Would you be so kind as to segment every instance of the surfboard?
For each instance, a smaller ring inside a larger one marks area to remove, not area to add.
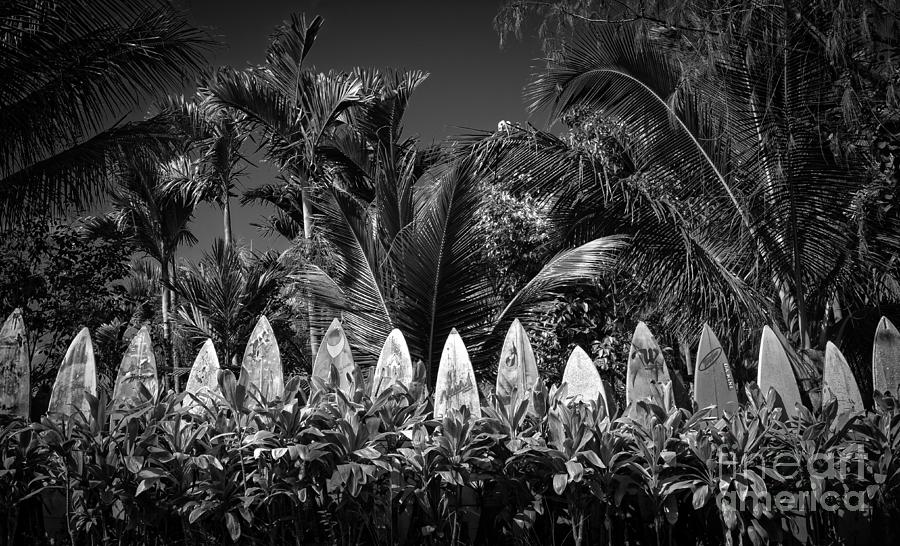
[[[220,366],[212,339],[207,339],[202,346],[196,357],[189,374],[185,389],[185,392],[193,394],[199,398],[207,397],[211,394],[219,391],[218,380],[218,374]]]
[[[826,346],[825,365],[823,374],[822,399],[823,406],[832,401],[837,400],[838,414],[865,410],[858,385],[846,360],[836,345],[829,341]]]
[[[339,380],[338,388],[346,394],[352,393],[356,381],[359,376],[359,371],[354,361],[347,337],[339,321],[335,317],[327,330],[319,347],[313,367],[312,376],[330,383],[332,365],[337,369]]]
[[[727,413],[732,415],[736,413],[739,407],[736,388],[731,369],[719,340],[708,324],[704,324],[701,335],[696,356],[694,383],[694,398],[699,409],[711,406],[716,406],[716,415],[721,418]]]
[[[372,379],[372,398],[376,397],[396,383],[399,383],[410,389],[413,378],[413,366],[407,344],[403,335],[399,329],[394,329],[389,334],[382,348]]]
[[[538,380],[539,375],[534,354],[529,339],[525,330],[518,319],[514,319],[506,335],[501,351],[496,380],[496,395],[511,407],[517,408],[521,400],[528,397],[534,384]]]
[[[156,364],[149,332],[147,326],[143,326],[130,342],[121,362],[114,386],[112,398],[114,410],[136,406],[145,401],[141,393],[141,384],[145,387],[155,399],[158,392],[158,384]]]
[[[21,309],[16,308],[0,327],[0,414],[6,414],[17,415],[26,419],[29,417],[30,405],[30,371],[25,344],[25,332]]]
[[[633,334],[629,356],[626,380],[626,404],[630,404],[636,401],[651,399],[657,403],[662,401],[665,386],[670,383],[671,379],[660,348],[649,329],[644,322],[639,322]]]
[[[900,333],[889,319],[882,317],[876,330],[873,349],[873,389],[883,393],[890,392],[896,396],[898,395],[898,383],[900,383]]]
[[[97,391],[96,368],[92,343],[88,328],[83,328],[70,343],[57,375],[51,394],[48,409],[48,414],[55,414],[67,417],[75,414],[80,410],[87,416],[90,412],[90,408],[86,393],[96,396]]]
[[[259,319],[250,336],[243,355],[241,373],[249,375],[247,384],[252,390],[254,386],[259,390],[253,396],[261,396],[266,400],[270,401],[282,396],[284,392],[284,380],[279,348],[273,331],[267,318],[263,315]]]
[[[774,388],[778,393],[788,415],[797,415],[796,404],[802,404],[799,388],[789,359],[781,343],[775,333],[768,326],[764,326],[761,339],[757,375],[757,384],[763,396],[767,396],[770,388]]]
[[[440,360],[434,394],[434,418],[441,418],[452,409],[460,409],[466,405],[474,418],[481,418],[481,410],[478,390],[473,368],[463,341],[454,327],[450,333],[445,343]]]
[[[565,366],[561,381],[567,385],[566,402],[573,402],[596,403],[601,397],[609,413],[611,408],[604,384],[590,356],[580,347],[576,346],[570,355]]]

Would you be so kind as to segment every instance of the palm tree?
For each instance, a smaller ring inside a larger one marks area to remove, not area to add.
[[[160,0],[128,0],[117,2],[11,0],[0,6],[0,70],[4,75],[0,90],[0,217],[9,222],[28,214],[61,213],[68,209],[95,206],[112,183],[107,175],[112,165],[131,150],[148,146],[149,142],[164,143],[169,139],[158,120],[124,123],[116,122],[148,98],[183,84],[203,64],[205,51],[213,44],[168,3]]]
[[[217,240],[200,263],[183,266],[171,286],[182,302],[178,310],[178,318],[183,330],[197,340],[212,339],[224,358],[224,363],[230,363],[233,356],[238,355],[249,336],[260,314],[266,313],[271,297],[278,291],[283,274],[283,268],[274,254],[257,255]]]
[[[310,192],[314,184],[322,182],[322,148],[336,129],[347,122],[350,110],[363,101],[360,82],[345,73],[320,73],[305,67],[304,62],[322,25],[322,19],[318,16],[309,24],[303,16],[292,15],[290,20],[276,30],[266,54],[265,65],[241,71],[226,68],[217,72],[207,88],[213,103],[236,110],[246,115],[246,121],[263,135],[266,154],[290,180],[299,185],[302,202],[304,237],[310,239],[312,230]]]
[[[283,187],[271,186],[257,192],[255,196],[268,195],[273,199],[291,200],[300,204],[295,216],[302,221],[303,237],[308,241],[312,239],[314,206],[311,197],[316,185],[326,183],[322,157],[324,146],[337,129],[348,122],[353,108],[364,102],[359,81],[350,75],[339,73],[320,73],[306,68],[304,62],[322,24],[322,19],[317,17],[309,24],[303,16],[293,15],[285,25],[277,29],[268,48],[265,63],[261,66],[241,71],[224,69],[217,72],[205,91],[209,93],[214,104],[241,112],[250,126],[261,133],[266,157],[277,165],[286,183]],[[312,354],[317,350],[316,336],[310,335]]]
[[[416,140],[402,137],[402,117],[410,97],[425,75],[382,73],[359,76],[372,91],[368,105],[355,111],[354,123],[340,139],[333,139],[330,166],[337,180],[314,195],[318,210],[316,225],[334,258],[327,268],[310,266],[302,277],[308,283],[318,308],[340,309],[356,355],[363,364],[373,364],[390,328],[402,328],[414,355],[425,359],[433,383],[443,343],[452,328],[457,328],[470,347],[476,368],[485,371],[512,319],[518,317],[535,328],[547,298],[558,288],[584,282],[611,268],[621,241],[616,238],[599,239],[548,254],[543,266],[510,301],[502,301],[481,261],[478,214],[486,189],[485,180],[496,166],[494,152],[482,144],[471,144],[446,155],[418,149]],[[320,332],[328,325],[322,322],[315,325]],[[320,312],[316,314],[326,318],[334,313]]]
[[[685,75],[669,49],[632,26],[592,27],[578,34],[526,91],[532,111],[548,108],[555,119],[581,112],[596,113],[619,129],[618,140],[628,154],[633,173],[627,178],[594,177],[577,187],[580,201],[556,218],[574,241],[615,230],[634,236],[626,260],[629,270],[669,314],[673,328],[682,333],[696,332],[701,321],[719,322],[738,339],[778,315],[802,348],[811,348],[818,332],[824,344],[828,311],[835,298],[852,309],[870,308],[887,298],[897,272],[891,258],[900,248],[897,222],[872,237],[854,225],[855,194],[862,186],[860,158],[835,155],[816,123],[816,112],[837,108],[836,99],[821,82],[832,81],[827,56],[800,23],[774,8],[763,10],[744,27],[742,37],[698,74]],[[560,172],[574,180],[585,170],[572,145],[546,135],[506,138],[506,172],[526,170],[536,173],[533,189],[558,183]],[[802,376],[815,376],[811,367],[798,362]]]
[[[248,135],[240,118],[233,110],[210,105],[209,97],[199,94],[192,100],[187,100],[183,97],[170,97],[159,116],[171,120],[175,133],[184,135],[187,149],[199,152],[199,175],[189,179],[193,186],[177,189],[195,195],[198,201],[214,201],[221,207],[223,214],[223,232],[225,245],[230,246],[233,242],[231,215],[231,202],[236,184],[243,173],[243,166],[247,161],[240,151]]]
[[[105,215],[89,219],[85,222],[91,232],[115,229],[129,237],[138,249],[159,264],[159,272],[163,329],[169,350],[170,365],[175,366],[170,319],[172,277],[174,273],[176,251],[182,244],[194,244],[197,240],[187,227],[193,217],[197,202],[194,196],[171,189],[192,185],[191,180],[197,176],[197,166],[186,157],[180,156],[163,163],[155,158],[146,156],[131,158],[118,177],[122,183],[113,191],[113,210]]]

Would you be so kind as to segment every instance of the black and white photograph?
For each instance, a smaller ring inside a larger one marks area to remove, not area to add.
[[[0,546],[544,546],[887,546],[900,543],[900,170],[900,0],[0,0]]]

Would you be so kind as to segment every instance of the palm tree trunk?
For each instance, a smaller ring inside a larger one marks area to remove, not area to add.
[[[231,208],[230,205],[230,197],[227,192],[224,197],[223,212],[224,236],[224,240],[226,248],[230,247],[233,241],[232,234]]]
[[[301,189],[301,200],[303,215],[303,220],[304,238],[309,242],[312,237],[312,209],[309,200],[308,192],[305,183]],[[313,323],[314,311],[314,307],[312,301],[308,300],[307,306],[308,310],[308,317],[310,328],[310,333],[309,337],[311,352],[311,359],[314,360],[318,350],[318,340],[314,333]]]
[[[173,381],[178,381],[175,379],[174,360],[174,350],[172,340],[172,334],[169,319],[169,313],[171,301],[171,293],[168,287],[170,281],[169,260],[165,260],[160,269],[161,287],[161,305],[162,323],[165,348],[165,366],[171,369]]]

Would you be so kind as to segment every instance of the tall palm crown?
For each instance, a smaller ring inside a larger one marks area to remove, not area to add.
[[[219,205],[223,212],[224,243],[229,246],[233,241],[231,214],[231,198],[235,196],[235,187],[243,171],[246,160],[242,152],[243,145],[249,135],[242,120],[242,116],[231,109],[219,107],[212,104],[208,95],[199,94],[191,100],[187,100],[183,97],[170,97],[159,115],[159,119],[170,121],[174,134],[183,135],[187,150],[198,156],[199,174],[186,181],[192,185],[173,189],[191,194],[199,201],[212,201]]]
[[[130,0],[115,2],[11,0],[0,7],[0,70],[5,75],[0,83],[0,203],[5,220],[36,211],[59,213],[69,208],[95,205],[112,183],[108,171],[124,152],[167,137],[164,128],[156,121],[125,123],[116,122],[144,100],[181,84],[198,69],[211,42],[168,3],[155,0]]]
[[[86,224],[89,231],[117,230],[132,240],[137,248],[159,264],[161,296],[161,309],[164,334],[169,344],[169,358],[174,359],[169,318],[171,303],[170,283],[174,270],[176,252],[182,244],[196,244],[196,239],[188,227],[197,206],[196,197],[179,189],[192,186],[197,175],[197,165],[187,157],[180,155],[172,157],[166,161],[151,154],[131,158],[121,163],[121,172],[116,175],[120,183],[113,191],[112,203],[113,209],[105,215],[87,220]]]
[[[273,192],[300,193],[300,208],[295,214],[303,218],[304,237],[311,238],[311,205],[307,195],[314,184],[323,182],[322,157],[323,146],[337,128],[347,122],[350,109],[362,101],[360,81],[346,74],[338,73],[319,73],[307,67],[305,61],[322,24],[322,19],[318,17],[308,24],[304,16],[292,15],[285,25],[277,29],[267,50],[265,63],[261,66],[245,70],[221,69],[209,83],[208,90],[213,103],[241,112],[250,126],[261,133],[267,158],[273,161],[286,177],[286,183],[282,188],[270,187]]]

